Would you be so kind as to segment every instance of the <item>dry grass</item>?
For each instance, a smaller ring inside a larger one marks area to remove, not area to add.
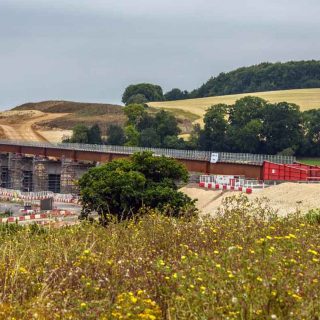
[[[245,198],[235,198],[227,201],[219,217],[188,221],[167,218],[152,213],[138,221],[112,224],[105,228],[86,224],[58,229],[21,228],[17,225],[0,227],[0,319],[189,319],[318,319],[320,315],[320,265],[319,261],[320,249],[319,224],[298,216],[292,216],[285,219],[279,218],[257,204],[249,204]]]
[[[179,109],[183,112],[188,112],[197,116],[201,118],[194,122],[203,123],[202,118],[207,108],[213,105],[221,103],[232,104],[239,99],[246,96],[257,96],[272,102],[280,102],[284,101],[294,103],[300,106],[301,110],[307,110],[315,108],[320,108],[320,89],[299,89],[297,90],[290,90],[276,91],[252,93],[248,93],[235,95],[231,95],[183,100],[164,102],[153,102],[149,103],[150,106],[158,108],[168,109],[168,110],[172,109],[176,110]]]
[[[118,105],[107,104],[97,103],[86,103],[67,101],[42,101],[44,102],[31,103],[27,103],[16,107],[11,110],[36,110],[44,112],[53,113],[76,113],[90,116],[93,115],[99,115],[117,112],[117,111],[121,110],[122,107]]]
[[[56,142],[62,136],[60,130],[71,130],[75,125],[80,124],[91,126],[95,124],[99,125],[103,135],[105,135],[107,127],[112,124],[124,125],[126,118],[122,106],[109,104],[91,103],[83,103],[67,101],[42,101],[44,102],[32,103],[27,103],[17,107],[10,111],[12,115],[12,122],[21,122],[17,114],[24,114],[31,113],[35,114],[39,113],[56,114],[61,114],[61,117],[53,119],[47,119],[36,121],[34,128],[40,131],[49,131],[53,129],[61,129],[51,135],[49,132],[44,134],[49,137],[49,141]]]

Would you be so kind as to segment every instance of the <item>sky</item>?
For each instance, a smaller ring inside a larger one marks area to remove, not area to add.
[[[320,0],[120,0],[0,0],[0,109],[7,109],[23,103],[47,100],[67,100],[87,102],[121,103],[121,95],[128,84],[147,82],[161,85],[165,92],[176,86],[181,89],[191,90],[198,87],[212,76],[243,66],[247,66],[267,61],[272,62],[294,60],[320,60]]]

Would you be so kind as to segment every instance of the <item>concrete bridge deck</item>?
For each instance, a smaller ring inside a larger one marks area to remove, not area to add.
[[[127,157],[136,152],[147,151],[152,151],[157,157],[162,155],[176,159],[185,165],[190,172],[196,172],[210,174],[243,175],[249,178],[262,179],[262,165],[265,160],[277,163],[291,163],[295,162],[295,158],[291,157],[237,153],[227,153],[221,152],[215,153],[217,161],[212,164],[212,152],[208,151],[182,150],[116,146],[79,144],[64,143],[60,144],[41,143],[37,142],[0,140],[0,153],[11,153],[38,156],[41,156],[46,158],[67,159],[74,161],[85,161],[102,163],[111,161],[115,159]]]

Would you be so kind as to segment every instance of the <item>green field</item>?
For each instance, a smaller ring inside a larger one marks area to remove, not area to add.
[[[310,165],[316,165],[320,166],[320,158],[297,158],[298,161],[302,163],[304,163]]]
[[[0,225],[0,319],[112,319],[180,319],[184,320],[219,319],[319,319],[320,313],[320,251],[319,222],[296,215],[286,218],[278,218],[257,203],[249,205],[245,200],[233,199],[225,208],[221,216],[190,221],[167,218],[152,212],[140,220],[109,225],[105,228],[97,225],[85,224],[61,228],[22,227],[17,225]]]
[[[203,123],[202,118],[207,108],[215,104],[223,103],[228,104],[232,104],[239,99],[246,96],[257,96],[271,102],[280,102],[284,101],[296,104],[300,106],[301,110],[307,110],[315,108],[320,108],[320,89],[299,89],[295,90],[290,90],[276,91],[252,93],[211,97],[204,98],[158,102],[150,102],[149,105],[153,107],[167,109],[169,110],[174,109],[176,114],[178,109],[193,114],[199,118],[194,122]],[[193,121],[195,119],[189,119]]]

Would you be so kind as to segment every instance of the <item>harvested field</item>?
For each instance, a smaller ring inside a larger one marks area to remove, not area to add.
[[[320,184],[306,184],[285,183],[278,185],[260,190],[256,190],[250,195],[248,195],[249,200],[254,201],[257,199],[265,199],[269,206],[276,211],[281,216],[296,212],[298,210],[305,213],[314,208],[320,208]],[[221,206],[224,199],[231,196],[238,195],[240,192],[231,192],[215,190],[208,190],[198,187],[194,184],[183,188],[180,190],[194,199],[198,199],[197,206],[201,213],[206,214],[213,214]]]
[[[297,104],[303,111],[315,108],[320,108],[320,89],[298,89],[294,90],[286,90],[252,93],[248,93],[233,95],[218,96],[202,98],[159,102],[150,102],[149,105],[156,108],[160,108],[174,111],[176,114],[180,109],[183,113],[192,114],[201,118],[196,120],[189,118],[196,123],[203,124],[203,119],[202,119],[207,108],[213,105],[221,103],[232,104],[237,100],[246,96],[257,96],[273,103],[276,102],[280,102],[284,101]]]

